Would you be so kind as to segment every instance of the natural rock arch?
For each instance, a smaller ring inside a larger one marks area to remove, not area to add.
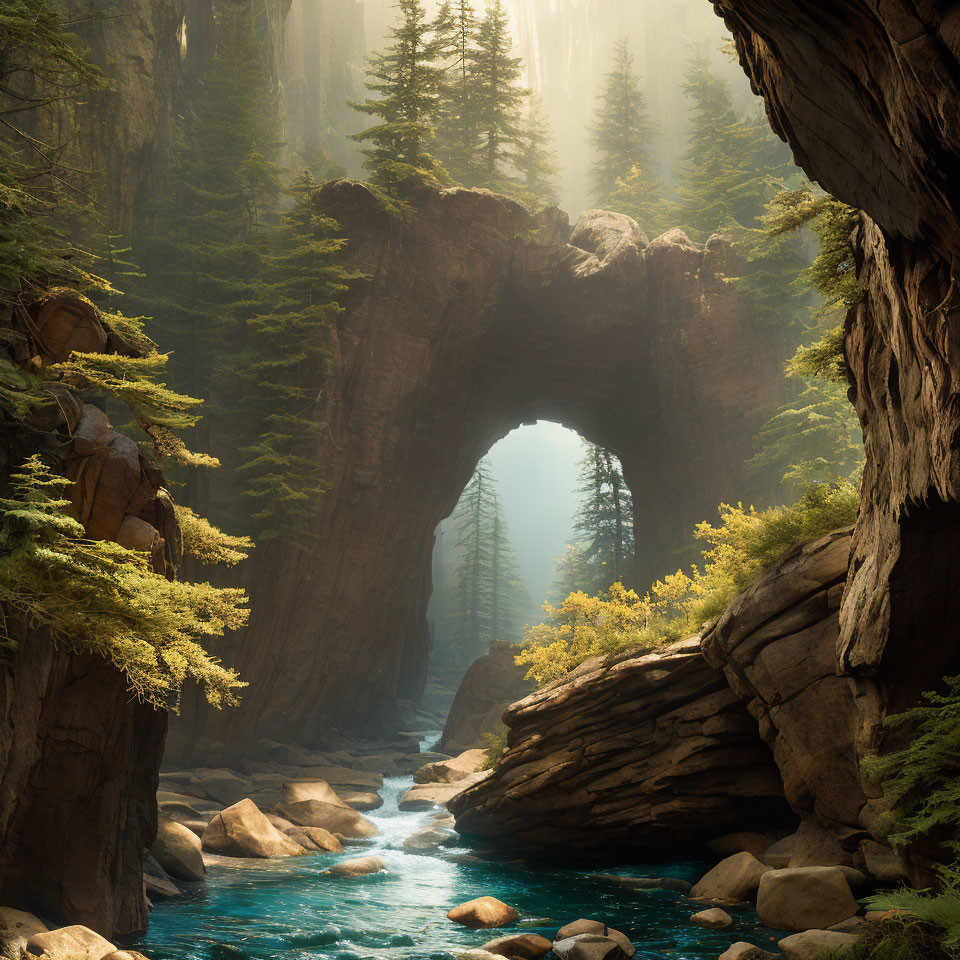
[[[427,655],[426,619],[434,528],[451,511],[477,463],[495,441],[523,422],[554,419],[618,453],[637,504],[638,581],[663,573],[689,538],[694,523],[714,513],[718,499],[749,496],[748,460],[758,428],[778,405],[782,380],[778,334],[755,323],[729,278],[738,272],[725,237],[694,245],[677,229],[651,242],[628,217],[596,211],[585,213],[572,233],[563,215],[553,209],[534,219],[521,205],[482,190],[427,191],[402,213],[391,212],[361,183],[340,180],[321,189],[318,202],[338,219],[349,242],[349,263],[368,278],[357,284],[336,327],[322,411],[330,433],[323,455],[330,477],[317,556],[267,545],[254,567],[253,621],[230,658],[251,683],[240,710],[221,719],[192,713],[174,727],[171,752],[196,744],[194,760],[217,763],[246,751],[259,736],[281,736],[319,743],[330,729],[377,729],[395,719],[397,699],[417,699],[422,691]]]

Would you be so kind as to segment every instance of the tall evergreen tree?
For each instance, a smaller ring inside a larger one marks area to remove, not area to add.
[[[530,91],[518,85],[522,67],[522,59],[511,56],[512,48],[508,15],[501,0],[491,0],[477,31],[475,48],[471,53],[469,76],[473,102],[471,109],[479,136],[477,181],[474,185],[498,189],[505,179],[507,166],[514,163],[520,151],[524,135],[521,112],[522,103]]]
[[[556,178],[560,170],[553,144],[554,140],[547,117],[543,111],[541,101],[535,93],[531,93],[523,123],[523,135],[514,162],[521,179],[522,186],[531,200],[543,203],[557,203]]]
[[[376,54],[371,61],[366,87],[380,96],[352,105],[360,112],[378,118],[380,122],[356,134],[351,138],[372,145],[363,150],[366,168],[371,171],[375,183],[393,192],[401,191],[413,184],[436,178],[441,171],[430,151],[443,71],[437,62],[440,50],[421,0],[398,0],[399,23],[390,30],[393,42],[384,53]]]
[[[458,554],[456,609],[454,613],[458,642],[468,654],[470,662],[486,653],[493,639],[519,640],[521,625],[519,618],[527,605],[527,599],[496,491],[496,483],[490,473],[489,464],[482,460],[456,508],[453,519],[458,537],[456,546]]]
[[[436,127],[436,152],[449,174],[460,182],[469,182],[475,173],[477,162],[477,147],[479,138],[471,93],[470,61],[475,48],[478,23],[474,8],[468,0],[446,0],[441,6],[434,24],[434,31],[438,60],[442,70],[440,80]]]
[[[605,75],[590,133],[596,156],[591,169],[591,184],[595,200],[600,206],[607,206],[611,196],[617,189],[619,183],[628,179],[635,169],[643,172],[646,178],[652,180],[648,146],[651,136],[651,129],[644,95],[633,71],[633,60],[626,39],[615,42],[611,71]]]
[[[605,591],[614,581],[626,582],[630,580],[634,559],[632,495],[623,477],[621,465],[612,453],[594,444],[588,444],[581,465],[579,494],[581,498],[575,521],[577,530],[582,539],[581,560],[585,573],[592,581],[584,588],[593,593]]]
[[[681,161],[677,192],[679,199],[677,218],[696,240],[704,240],[714,232],[734,226],[752,227],[765,215],[766,205],[783,186],[783,178],[793,171],[788,150],[772,133],[762,118],[741,118],[736,113],[727,83],[715,73],[706,57],[698,56],[691,61],[683,88],[692,109],[687,149]]]

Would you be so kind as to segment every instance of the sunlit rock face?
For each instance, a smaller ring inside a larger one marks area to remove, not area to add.
[[[865,210],[853,239],[864,299],[848,313],[845,345],[854,402],[864,429],[866,462],[848,582],[842,604],[836,669],[873,679],[885,695],[880,701],[862,698],[855,736],[859,755],[879,746],[883,709],[903,709],[944,675],[958,672],[956,563],[960,546],[960,341],[960,308],[955,279],[960,236],[960,12],[955,5],[910,2],[822,4],[760,0],[720,0],[714,5],[735,35],[742,62],[765,101],[773,126],[787,139],[802,167],[841,199]]]
[[[511,846],[533,851],[606,853],[628,849],[673,848],[695,840],[708,840],[729,832],[789,821],[778,769],[739,696],[730,689],[721,671],[705,661],[698,636],[662,649],[625,655],[608,664],[589,660],[572,674],[512,705],[503,716],[509,729],[508,748],[491,775],[452,800],[458,832],[474,838],[508,840]]]
[[[418,699],[428,658],[426,622],[434,528],[452,510],[479,459],[495,441],[521,423],[550,418],[617,452],[639,508],[637,580],[643,583],[678,562],[672,551],[688,542],[694,523],[714,514],[719,500],[752,496],[745,465],[757,430],[779,402],[782,360],[774,331],[757,326],[727,277],[738,274],[727,242],[718,236],[699,246],[676,230],[650,242],[630,218],[594,211],[584,215],[572,233],[564,216],[554,209],[534,219],[521,205],[488,192],[460,189],[426,192],[401,212],[387,208],[361,183],[341,180],[323,188],[318,199],[349,239],[347,263],[368,278],[355,284],[334,332],[320,415],[329,428],[329,442],[321,454],[330,483],[315,556],[265,544],[256,551],[252,625],[228,655],[252,683],[239,710],[222,719],[194,715],[175,725],[174,752],[199,746],[211,762],[217,753],[234,756],[265,735],[320,741],[331,727],[357,730],[391,722],[397,698]]]

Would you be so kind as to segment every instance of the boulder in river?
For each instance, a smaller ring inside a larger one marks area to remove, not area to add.
[[[519,914],[514,908],[491,896],[482,896],[454,907],[446,914],[449,920],[472,929],[501,927],[512,923],[518,919]]]
[[[346,878],[367,875],[381,872],[385,870],[385,864],[380,858],[373,856],[350,859],[334,865],[325,871],[325,875],[332,878]]]
[[[363,812],[369,812],[380,808],[383,804],[383,800],[379,793],[372,791],[363,791],[359,790],[343,789],[339,795],[341,800],[346,804],[356,810]]]
[[[403,811],[420,811],[440,807],[444,807],[464,790],[489,776],[492,771],[486,770],[468,774],[456,782],[448,783],[430,783],[416,784],[401,797],[398,804],[399,809]]]
[[[273,812],[299,826],[321,827],[326,830],[349,838],[362,839],[376,836],[379,832],[376,826],[359,812],[342,803],[335,804],[320,800],[303,800],[278,803]]]
[[[635,877],[612,874],[598,873],[589,875],[590,879],[617,885],[623,888],[638,890],[649,890],[660,889],[671,890],[686,894],[690,892],[692,885],[687,881],[678,878],[664,877]]]
[[[776,955],[764,950],[756,945],[746,942],[740,941],[730,946],[717,960],[772,960]]]
[[[726,858],[709,871],[690,890],[691,898],[716,899],[737,902],[751,899],[757,891],[763,875],[772,869],[745,851]]]
[[[622,946],[618,941],[608,937],[590,934],[582,934],[558,941],[553,944],[553,952],[562,960],[626,960],[628,955],[623,951]]]
[[[814,960],[826,954],[836,952],[852,946],[858,941],[855,935],[817,929],[812,929],[798,933],[779,941],[778,945],[785,960]]]
[[[536,934],[529,933],[504,936],[490,941],[481,946],[482,950],[505,957],[509,960],[538,960],[552,950],[552,944],[550,940]]]
[[[306,827],[291,825],[290,827],[282,831],[285,835],[299,844],[308,851],[341,852],[343,847],[339,839],[329,831],[320,827]]]
[[[767,871],[761,878],[757,897],[757,913],[764,924],[775,929],[804,931],[814,928],[822,929],[853,916],[859,908],[843,872],[839,867],[801,867]]]
[[[211,821],[202,837],[202,848],[210,852],[232,857],[258,858],[262,859],[302,854],[305,849],[292,839],[279,832],[251,800],[245,799],[220,812]]]
[[[281,788],[280,803],[290,803],[313,800],[321,801],[337,806],[348,806],[325,780],[303,780],[301,781],[288,781],[283,783]]]
[[[152,855],[167,874],[174,878],[189,881],[202,880],[205,876],[201,847],[201,840],[193,830],[181,823],[171,820],[160,819],[158,823],[157,836],[151,848]]]
[[[72,925],[32,935],[26,943],[26,952],[39,957],[47,956],[53,960],[101,960],[117,950],[116,946],[86,926]]]
[[[696,913],[690,916],[690,921],[696,925],[711,929],[721,929],[729,927],[733,925],[733,919],[731,915],[725,911],[719,908],[712,908]]]
[[[425,764],[417,769],[413,775],[414,782],[418,784],[441,783],[452,783],[462,780],[469,775],[480,771],[486,761],[486,749],[472,749],[465,751],[453,758]]]
[[[555,943],[582,935],[593,935],[615,940],[619,945],[624,954],[628,957],[633,957],[636,951],[634,946],[626,935],[600,921],[582,918],[567,924],[558,930],[554,938]]]

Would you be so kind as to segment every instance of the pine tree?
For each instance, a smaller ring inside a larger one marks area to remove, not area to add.
[[[646,180],[657,183],[651,174],[648,145],[651,133],[645,98],[633,70],[633,58],[624,38],[615,43],[612,68],[605,76],[590,134],[592,143],[597,155],[591,170],[591,184],[595,200],[599,206],[608,207],[612,196],[636,171],[640,171]]]
[[[767,125],[760,118],[742,119],[736,115],[727,83],[712,70],[708,59],[701,56],[692,60],[685,79],[684,91],[691,105],[691,119],[687,150],[682,158],[677,192],[679,199],[676,218],[695,240],[705,240],[713,233],[733,226],[752,227],[763,217],[766,205],[783,186],[783,178],[791,169],[788,150],[774,138]]]
[[[553,144],[554,140],[548,120],[542,109],[540,98],[535,93],[531,93],[523,123],[523,136],[513,164],[520,175],[522,185],[530,200],[542,204],[557,202],[556,178],[560,170]]]
[[[310,172],[303,172],[288,191],[295,204],[273,236],[262,261],[264,297],[270,310],[252,317],[247,326],[248,348],[228,365],[240,382],[245,436],[252,440],[239,451],[244,459],[238,469],[247,484],[243,492],[255,502],[255,532],[260,540],[279,536],[303,546],[313,542],[308,520],[320,511],[324,482],[318,442],[324,425],[316,419],[316,400],[327,356],[328,327],[341,309],[335,300],[349,278],[333,259],[344,243],[333,236],[337,224],[316,210],[313,196],[319,184]]]
[[[522,60],[511,56],[512,42],[509,31],[508,15],[501,0],[491,0],[477,31],[475,49],[471,52],[469,78],[473,103],[471,109],[479,136],[476,182],[471,185],[500,189],[507,176],[507,166],[516,162],[524,136],[521,113],[521,106],[529,91],[519,86]]]
[[[397,0],[400,22],[389,31],[394,42],[386,51],[373,57],[365,86],[379,96],[351,106],[363,113],[379,118],[380,122],[352,136],[354,140],[373,145],[364,149],[365,167],[372,173],[374,183],[394,193],[401,193],[413,185],[445,176],[429,150],[434,134],[434,121],[437,112],[442,70],[436,63],[440,52],[421,0]]]
[[[602,592],[615,582],[628,582],[631,576],[634,556],[633,535],[633,510],[632,495],[624,480],[620,463],[612,453],[594,444],[588,444],[581,465],[579,493],[581,497],[580,506],[575,520],[577,530],[583,541],[581,562],[591,581],[585,589],[592,593]]]
[[[519,618],[528,603],[496,492],[496,483],[490,473],[489,464],[484,460],[479,464],[454,513],[453,519],[458,537],[456,545],[458,556],[455,628],[458,642],[471,661],[486,653],[492,640],[519,638],[520,627]]]
[[[478,142],[479,138],[471,93],[470,63],[475,49],[478,24],[474,8],[468,0],[447,0],[441,6],[433,25],[438,62],[442,69],[440,80],[436,127],[436,153],[450,175],[459,182],[471,182],[476,170]]]

